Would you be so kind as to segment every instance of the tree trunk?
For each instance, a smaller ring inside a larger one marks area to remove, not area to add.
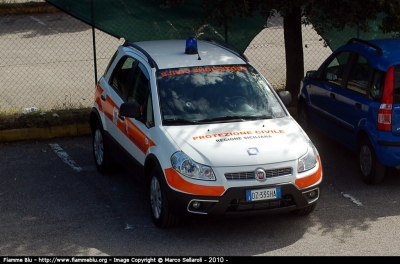
[[[293,103],[297,102],[297,97],[300,87],[300,82],[304,75],[304,63],[303,50],[302,35],[301,12],[301,7],[294,7],[291,13],[287,14],[283,17],[284,35],[285,48],[286,66],[286,90],[290,92],[293,99]]]

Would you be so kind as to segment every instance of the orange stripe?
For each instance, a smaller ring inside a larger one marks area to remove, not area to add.
[[[189,182],[185,180],[172,168],[168,168],[164,170],[165,172],[167,181],[170,186],[180,191],[195,195],[208,196],[220,196],[224,193],[225,189],[223,186],[209,186],[194,184]]]
[[[148,150],[151,146],[156,146],[156,144],[143,133],[129,118],[126,118],[124,122],[117,121],[117,125],[119,130],[123,132],[134,145],[138,147],[138,148],[142,153],[146,154]],[[108,95],[106,102],[102,103],[100,97],[104,90],[98,84],[96,94],[96,101],[99,107],[99,111],[103,111],[107,118],[113,121],[113,116],[114,108],[119,109],[116,103]],[[126,133],[126,126],[125,122],[129,122],[129,133]],[[146,146],[143,139],[148,138],[148,143]],[[119,117],[116,118],[119,119]]]
[[[322,165],[319,155],[318,157],[319,167],[316,173],[313,174],[307,177],[299,179],[296,180],[295,183],[300,189],[310,186],[318,182],[322,177]]]
[[[100,85],[100,83],[98,83],[95,95],[95,101],[97,104],[99,109],[97,109],[101,112],[104,112],[103,107],[101,102],[102,102],[101,98],[100,98],[104,90]]]
[[[141,131],[129,118],[124,119],[127,120],[124,122],[128,122],[129,126],[128,134],[126,131],[126,124],[124,123],[119,124],[119,129],[128,137],[130,141],[134,144],[141,150],[143,154],[146,154],[148,150],[151,146],[156,146],[156,144]],[[145,143],[145,138],[147,138],[148,142],[147,146]]]

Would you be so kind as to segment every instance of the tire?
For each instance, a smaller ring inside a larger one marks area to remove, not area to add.
[[[309,205],[306,207],[292,211],[293,213],[294,214],[298,216],[305,216],[311,214],[315,209],[317,205],[317,202],[312,203],[314,204]]]
[[[377,157],[374,149],[369,139],[365,137],[362,140],[358,150],[359,158],[359,166],[361,174],[362,180],[368,184],[375,185],[381,183],[384,179],[385,174],[386,166],[381,163]]]
[[[149,179],[149,190],[150,206],[153,223],[159,228],[163,229],[176,227],[179,223],[180,218],[171,212],[166,193],[166,184],[163,179],[162,180],[163,175],[159,168],[155,167],[151,171]]]
[[[301,103],[300,101],[300,105],[298,109],[298,122],[299,124],[306,133],[311,132],[312,128],[312,127],[308,111],[306,104],[303,100]]]
[[[99,123],[100,122],[97,122],[93,125],[92,130],[92,138],[93,154],[96,167],[99,172],[103,174],[107,174],[111,172],[112,170],[113,164],[111,156],[108,149],[107,143],[104,136],[104,131],[102,127]]]

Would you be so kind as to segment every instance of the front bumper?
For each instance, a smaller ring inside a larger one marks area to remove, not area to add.
[[[178,192],[168,187],[168,198],[171,209],[175,214],[182,215],[188,214],[191,215],[195,214],[206,215],[243,215],[262,214],[288,212],[294,210],[303,208],[319,200],[320,192],[319,184],[299,190],[296,186],[290,183],[285,184],[265,185],[253,187],[249,186],[245,187],[234,187],[230,188],[221,196],[204,196],[192,195]],[[279,199],[250,202],[246,202],[246,190],[252,190],[270,188],[274,188],[279,186],[281,190],[281,198]],[[196,209],[193,205],[194,202],[200,202],[200,207]]]

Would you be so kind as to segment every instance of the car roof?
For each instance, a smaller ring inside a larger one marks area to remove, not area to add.
[[[133,43],[146,51],[156,63],[159,69],[202,66],[215,65],[220,65],[243,64],[247,62],[232,51],[219,45],[207,41],[197,40],[198,54],[185,54],[186,40],[155,40],[153,41],[133,42]]]
[[[375,67],[385,70],[391,65],[396,64],[400,64],[400,38],[390,38],[386,39],[382,39],[366,40],[382,49],[383,56],[378,55],[377,49],[373,47],[357,41],[354,41],[348,44],[342,46],[337,50],[347,50],[345,49],[356,50],[364,54],[369,54],[374,60]]]
[[[369,42],[370,42],[377,45],[382,48],[383,52],[384,55],[388,57],[392,60],[394,64],[399,64],[400,62],[400,39],[398,38],[394,38],[390,39],[383,39],[369,40]]]

